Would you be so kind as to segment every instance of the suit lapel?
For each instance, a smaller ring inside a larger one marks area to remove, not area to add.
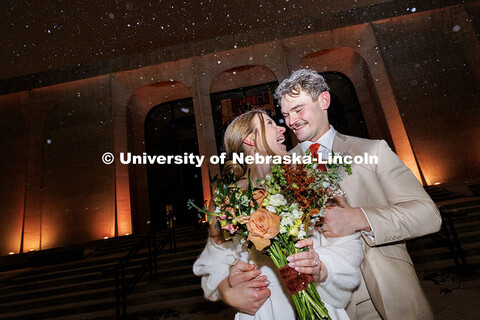
[[[347,137],[337,132],[336,133],[333,141],[331,153],[349,154],[349,149],[350,145],[347,141]],[[345,179],[349,180],[348,179],[349,175],[345,174],[345,170],[342,168],[337,168],[342,176],[342,180],[339,184],[344,188],[343,184]]]

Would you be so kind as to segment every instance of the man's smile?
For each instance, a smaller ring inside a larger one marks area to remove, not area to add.
[[[296,135],[297,133],[297,132],[303,128],[308,124],[304,122],[305,123],[298,124],[294,124],[296,125],[292,126],[292,129]]]

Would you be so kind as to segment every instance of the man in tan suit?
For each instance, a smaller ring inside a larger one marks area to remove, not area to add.
[[[319,144],[314,149],[325,158],[331,152],[340,152],[351,156],[367,154],[378,157],[378,164],[352,164],[352,175],[344,175],[341,184],[346,194],[346,199],[338,197],[338,205],[328,209],[322,225],[317,229],[327,237],[336,237],[349,235],[360,230],[363,234],[365,258],[361,268],[363,277],[360,287],[355,291],[352,300],[347,308],[347,312],[352,319],[366,320],[373,319],[433,319],[432,313],[424,294],[421,289],[411,260],[406,249],[405,240],[421,236],[438,231],[441,224],[441,219],[437,208],[413,174],[392,151],[385,141],[364,139],[339,134],[329,125],[327,110],[330,104],[330,96],[327,85],[322,77],[312,70],[298,70],[280,84],[275,93],[281,104],[282,112],[288,127],[293,130],[300,142],[290,153],[302,154],[314,144]],[[233,283],[242,283],[254,272],[244,264],[240,263],[229,270]],[[258,300],[266,299],[262,295]]]
[[[325,159],[330,152],[338,152],[353,156],[366,154],[378,157],[378,164],[352,164],[352,175],[344,174],[341,185],[346,194],[346,199],[338,198],[339,205],[328,209],[320,230],[327,237],[335,237],[348,235],[361,230],[364,243],[365,258],[361,268],[363,277],[361,285],[355,293],[347,310],[351,318],[361,319],[433,319],[430,308],[420,286],[411,260],[406,249],[405,240],[421,236],[438,231],[441,224],[441,219],[437,208],[413,174],[392,151],[384,140],[370,140],[347,136],[338,133],[329,125],[327,111],[330,104],[330,96],[327,85],[322,77],[312,70],[298,70],[280,84],[276,91],[287,126],[293,130],[300,142],[290,153],[303,154],[313,143],[319,143],[318,154],[322,153]]]

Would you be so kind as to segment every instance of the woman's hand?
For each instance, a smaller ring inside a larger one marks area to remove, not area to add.
[[[308,247],[308,251],[298,253],[291,255],[287,258],[290,267],[301,273],[313,275],[314,281],[318,283],[325,282],[328,276],[328,271],[324,265],[319,258],[319,255],[314,251],[313,246],[313,239],[305,239],[296,243],[296,247],[299,248]]]
[[[224,302],[242,312],[247,314],[254,315],[270,296],[271,292],[267,287],[269,283],[268,279],[265,275],[261,275],[261,271],[256,269],[254,265],[242,261],[238,261],[237,264],[231,267],[229,276],[224,279],[219,285],[218,288],[223,298]]]

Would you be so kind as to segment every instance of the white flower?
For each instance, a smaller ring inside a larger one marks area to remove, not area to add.
[[[276,213],[276,208],[273,206],[269,205],[265,207],[266,210],[271,212]]]
[[[282,211],[279,215],[283,217],[286,216],[291,216],[291,212],[286,211]]]
[[[250,202],[249,198],[245,195],[242,195],[241,200],[242,205],[246,205],[245,206],[249,204]]]
[[[330,188],[330,183],[325,181],[322,183],[324,189],[328,188],[329,186]]]
[[[217,206],[215,209],[214,213],[220,213],[221,211],[220,207]]]
[[[306,233],[304,229],[304,225],[302,224],[300,227],[300,229],[298,233],[298,236],[296,236],[300,239],[304,239],[306,237]]]
[[[303,215],[303,212],[299,209],[294,209],[292,212],[292,214],[295,220],[296,219],[301,219]]]
[[[280,194],[276,194],[274,195],[270,195],[269,200],[269,205],[277,207],[279,206],[286,205],[287,203],[286,199]]]
[[[293,220],[291,216],[282,216],[280,224],[282,226],[289,226],[293,225]]]

